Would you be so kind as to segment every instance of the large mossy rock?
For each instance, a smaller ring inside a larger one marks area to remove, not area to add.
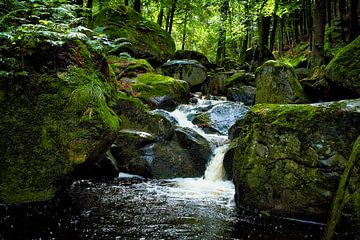
[[[325,68],[326,76],[334,87],[340,89],[343,93],[343,98],[356,97],[360,97],[360,36],[348,45],[341,49]]]
[[[1,58],[10,59],[23,64],[14,64],[9,60],[1,62],[2,73],[0,79],[0,129],[1,133],[0,144],[1,153],[0,162],[0,202],[9,203],[16,203],[47,200],[53,197],[61,188],[65,182],[65,178],[77,166],[86,162],[94,162],[102,157],[113,140],[119,127],[119,118],[110,107],[112,102],[116,102],[116,94],[113,90],[115,82],[111,82],[107,65],[102,56],[91,51],[80,40],[66,40],[54,46],[52,41],[36,41],[36,31],[32,38],[20,39],[13,48],[2,48],[0,52]],[[1,39],[2,46],[11,46],[11,42]],[[17,46],[22,46],[20,53]]]
[[[188,50],[177,50],[174,55],[169,59],[172,60],[195,60],[199,62],[201,64],[206,67],[210,66],[211,64],[206,56],[202,53],[196,51]]]
[[[228,154],[233,155],[233,176],[236,189],[236,202],[238,207],[245,208],[253,211],[258,210],[290,217],[303,217],[325,221],[330,209],[331,204],[336,194],[338,184],[351,152],[353,143],[360,133],[360,99],[356,100],[309,105],[275,105],[267,104],[254,106],[243,120],[237,123],[239,130],[237,136],[233,136],[235,143],[235,151]],[[355,206],[359,206],[358,195],[354,194],[360,187],[359,182],[355,183],[349,187],[348,209],[355,219]],[[359,168],[354,168],[352,174],[355,178],[360,174]]]
[[[255,103],[304,103],[308,102],[302,87],[298,80],[295,72],[293,68],[289,65],[285,63],[277,61],[269,60],[256,70],[256,94]]]
[[[175,52],[175,45],[173,40],[165,30],[161,29],[159,25],[144,18],[138,13],[131,8],[120,4],[116,4],[105,8],[93,16],[90,26],[96,31],[100,33],[104,33],[114,40],[116,40],[116,47],[109,50],[114,54],[123,52],[127,52],[133,56],[139,58],[143,58],[149,61],[152,65],[157,66],[167,61]]]
[[[157,108],[174,109],[178,104],[187,103],[190,96],[190,91],[188,83],[184,81],[161,75],[152,73],[148,73],[137,77],[131,85],[132,89],[135,93],[143,102],[147,104],[152,108]]]
[[[207,76],[207,72],[205,67],[197,61],[195,60],[173,60],[164,64],[159,68],[159,72],[164,75],[174,77],[172,78],[183,80],[189,83],[190,87],[192,87],[200,85],[206,80]]]

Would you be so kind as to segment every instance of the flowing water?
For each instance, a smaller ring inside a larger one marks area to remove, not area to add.
[[[146,180],[139,176],[121,173],[117,179],[97,179],[77,181],[71,186],[68,197],[60,201],[55,201],[48,203],[39,203],[17,206],[0,206],[0,239],[320,239],[323,231],[323,225],[315,223],[272,218],[240,212],[236,212],[234,201],[234,186],[232,182],[227,180],[222,161],[228,145],[228,140],[223,125],[227,129],[242,115],[246,112],[246,108],[241,104],[235,105],[236,113],[230,114],[221,112],[211,116],[211,121],[226,122],[218,128],[218,133],[208,134],[190,122],[197,112],[212,109],[221,104],[228,104],[223,101],[200,101],[195,105],[183,105],[170,114],[179,126],[192,128],[208,140],[213,150],[213,154],[202,178],[183,178],[159,180]],[[148,155],[151,159],[151,146]]]

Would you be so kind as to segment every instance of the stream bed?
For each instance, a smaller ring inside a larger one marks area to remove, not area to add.
[[[228,181],[220,182],[210,182],[200,179],[143,180],[143,179],[121,176],[121,178],[113,179],[98,179],[77,181],[72,186],[68,195],[65,199],[44,203],[35,203],[23,205],[0,206],[0,239],[275,239],[321,239],[325,227],[320,224],[275,218],[271,218],[242,212],[236,212],[233,200],[234,189],[232,183]]]
[[[175,111],[168,113],[162,113],[170,116],[178,126],[192,129],[205,138],[209,143],[212,150],[212,155],[208,162],[203,177],[195,178],[181,178],[154,180],[145,179],[139,176],[122,173],[115,179],[101,178],[75,181],[71,186],[67,194],[60,199],[44,203],[36,203],[17,205],[0,205],[0,239],[113,239],[117,240],[122,239],[202,239],[206,240],[217,239],[270,239],[283,240],[321,239],[324,231],[324,225],[319,223],[262,216],[236,210],[234,199],[235,192],[233,183],[227,180],[223,164],[223,158],[228,146],[227,131],[235,121],[246,113],[247,109],[242,103],[232,103],[224,101],[200,101],[196,104],[179,106]],[[198,126],[192,123],[192,119],[196,114],[210,110],[209,119],[216,133],[207,133]]]

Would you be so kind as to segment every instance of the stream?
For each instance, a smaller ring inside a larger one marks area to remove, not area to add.
[[[179,106],[176,110],[168,114],[176,121],[179,126],[191,128],[208,140],[213,153],[203,177],[197,178],[182,178],[154,180],[145,179],[139,176],[122,173],[115,179],[100,178],[76,181],[72,184],[68,196],[61,200],[57,199],[46,203],[35,203],[19,205],[0,205],[0,239],[155,239],[321,239],[324,229],[323,224],[292,219],[284,219],[259,215],[236,210],[234,200],[235,189],[232,181],[227,180],[222,161],[228,145],[227,132],[228,128],[240,117],[246,113],[247,108],[240,103],[233,103],[229,112],[220,112],[227,106],[228,102],[222,101],[199,100],[197,104]],[[215,109],[216,114],[210,116],[217,133],[206,133],[199,127],[191,123],[192,118],[198,111],[206,111],[210,109]],[[220,110],[216,111],[216,106],[222,106]]]

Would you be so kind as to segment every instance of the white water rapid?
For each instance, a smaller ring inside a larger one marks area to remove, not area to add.
[[[232,201],[234,193],[234,187],[231,181],[226,180],[226,174],[223,165],[223,159],[227,149],[229,140],[228,141],[227,132],[228,128],[235,123],[236,119],[243,115],[247,109],[242,103],[230,103],[226,101],[210,100],[197,100],[199,101],[195,104],[180,105],[175,111],[169,113],[171,117],[175,119],[178,126],[189,128],[195,131],[205,138],[209,143],[213,154],[209,160],[203,178],[179,178],[168,180],[174,183],[175,189],[166,189],[173,195],[184,198],[194,198],[211,199],[217,201],[219,197],[223,200],[227,199],[228,204]],[[211,109],[217,108],[221,109],[222,107],[227,108],[234,108],[235,113],[230,116],[220,110],[215,111],[215,113],[209,112],[210,118],[212,123],[217,124],[224,122],[226,126],[221,125],[218,130],[219,133],[207,133],[200,127],[192,123],[194,116],[199,113],[203,113]]]

